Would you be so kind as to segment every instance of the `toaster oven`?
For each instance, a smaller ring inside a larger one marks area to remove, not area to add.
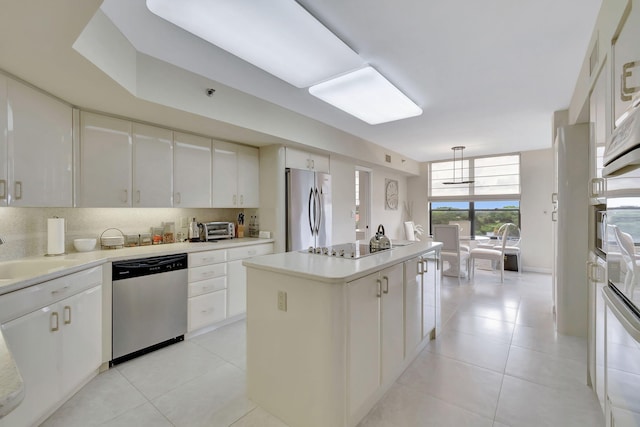
[[[222,239],[232,239],[235,235],[235,227],[234,223],[230,222],[208,222],[199,224],[200,234],[200,241],[210,241]]]

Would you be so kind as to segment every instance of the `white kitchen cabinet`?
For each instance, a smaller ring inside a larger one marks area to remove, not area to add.
[[[273,253],[273,243],[261,244],[236,248],[232,248],[228,250],[227,277],[227,316],[230,317],[242,314],[246,312],[246,298],[247,294],[246,285],[246,269],[242,264],[242,260],[256,256],[269,254]]]
[[[213,207],[259,207],[259,153],[258,149],[222,142],[215,141],[213,145]]]
[[[87,112],[80,112],[80,169],[78,187],[78,207],[126,207],[131,206],[132,166],[132,153],[131,122]]]
[[[590,122],[593,123],[594,137],[591,142],[589,149],[590,165],[590,202],[592,205],[604,203],[603,198],[605,194],[605,182],[602,177],[603,157],[606,141],[611,133],[611,129],[609,117],[610,108],[608,103],[609,95],[609,87],[607,83],[608,72],[608,60],[602,67],[593,87],[589,100]]]
[[[212,146],[211,139],[193,135],[175,132],[174,137],[174,191],[173,206],[181,208],[202,208],[211,207]]]
[[[226,318],[226,290],[219,290],[217,291],[189,298],[188,303],[188,309],[189,313],[188,322],[188,331],[196,330],[223,320]]]
[[[304,169],[312,170],[317,172],[330,173],[330,163],[328,155],[307,152],[293,148],[287,147],[285,154],[285,165],[287,168]]]
[[[39,423],[77,390],[101,365],[102,337],[102,286],[96,286],[3,324],[2,329],[3,333],[25,383],[25,396],[22,403],[1,421],[7,426],[29,426]]]
[[[404,316],[405,324],[405,354],[410,355],[418,346],[423,339],[422,328],[422,268],[422,257],[417,257],[404,262],[405,290],[404,288],[405,304]]]
[[[3,130],[1,138],[7,138],[0,146],[0,198],[2,205],[37,207],[71,207],[73,203],[72,196],[73,165],[72,148],[72,108],[66,104],[12,79],[3,77],[0,81],[0,100],[4,99],[3,105],[0,109],[0,124]]]
[[[423,310],[422,315],[423,323],[422,328],[423,338],[429,337],[433,339],[439,331],[440,325],[440,306],[439,302],[440,298],[439,292],[440,286],[439,282],[440,278],[440,273],[439,254],[435,253],[429,253],[422,256],[422,305]]]
[[[166,129],[134,123],[132,128],[133,134],[133,189],[132,206],[137,207],[171,207],[173,192],[173,138],[172,131]]]
[[[403,264],[396,265],[348,283],[347,288],[348,310],[348,361],[350,416],[359,413],[364,405],[368,405],[380,386],[395,379],[404,359],[404,327]]]
[[[587,272],[589,292],[589,316],[588,353],[589,376],[592,389],[596,392],[603,411],[605,410],[604,371],[605,324],[605,306],[602,291],[607,284],[607,262],[590,252],[587,264]]]
[[[611,41],[611,46],[613,70],[612,76],[614,120],[618,120],[624,112],[631,104],[633,99],[637,98],[640,93],[640,45],[638,41],[640,37],[640,0],[629,0],[627,8],[617,26],[618,31],[614,35]]]

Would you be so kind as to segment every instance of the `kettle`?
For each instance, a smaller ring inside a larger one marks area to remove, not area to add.
[[[370,251],[372,252],[389,249],[391,248],[391,242],[389,238],[385,236],[385,232],[384,228],[382,224],[380,224],[375,235],[371,238],[370,243]]]

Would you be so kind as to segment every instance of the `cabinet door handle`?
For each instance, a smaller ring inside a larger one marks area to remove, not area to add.
[[[632,87],[627,87],[627,78],[633,75],[631,69],[637,66],[640,66],[640,61],[634,61],[626,63],[622,66],[621,83],[621,100],[626,102],[632,100],[633,98],[631,95],[639,91],[640,91],[640,86]]]
[[[552,193],[551,198],[551,202],[554,204],[558,203],[558,193],[554,193],[556,192]]]
[[[67,305],[68,306],[64,306],[64,324],[71,324],[71,307]]]
[[[553,211],[552,212],[552,222],[557,222],[558,218],[557,214],[559,213],[555,210]]]
[[[15,199],[18,200],[22,199],[22,182],[20,181],[16,181],[15,184]]]
[[[377,292],[376,296],[379,298],[381,298],[382,294],[381,290],[382,288],[382,281],[379,279],[376,280],[377,286]]]
[[[422,267],[422,260],[419,260],[416,265],[417,265],[417,274],[421,275],[423,274]]]
[[[383,292],[384,294],[388,294],[389,292],[389,280],[388,276],[383,276],[383,278],[385,281],[385,290]]]
[[[182,203],[181,202],[181,194],[182,193],[178,192],[176,194],[176,199],[175,203],[178,204]]]
[[[123,195],[122,201],[123,203],[127,203],[128,201],[128,191],[129,190],[125,189],[124,188],[122,196]]]
[[[424,259],[422,260],[424,273],[428,273],[428,260],[426,259]]]
[[[59,316],[57,312],[52,312],[50,316],[50,330],[51,332],[55,332],[59,330]],[[54,322],[55,319],[55,324]]]
[[[0,195],[0,199],[5,200],[7,199],[7,181],[3,179],[4,180],[0,180],[0,184],[1,190]]]
[[[602,178],[594,178],[591,180],[590,197],[596,197],[604,195],[606,191],[605,187],[606,185],[606,180]]]
[[[136,191],[137,199],[137,200],[138,205],[141,201],[141,191],[139,190]]]

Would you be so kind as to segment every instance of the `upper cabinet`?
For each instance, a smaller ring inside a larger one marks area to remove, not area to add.
[[[173,194],[173,138],[172,131],[166,129],[134,123],[133,128],[133,187],[132,206],[137,207],[171,207]]]
[[[228,208],[257,208],[259,204],[259,149],[241,146],[236,144],[214,141],[213,148],[213,174],[212,178],[213,198],[213,207]]]
[[[329,156],[321,154],[307,152],[293,148],[287,147],[285,155],[285,165],[287,168],[304,169],[312,170],[317,172],[330,173],[329,169],[330,165],[329,160]]]
[[[212,145],[211,139],[188,134],[174,132],[174,207],[195,208],[211,207]]]
[[[602,204],[605,191],[605,182],[602,177],[603,157],[606,141],[611,132],[610,123],[608,118],[611,110],[607,104],[609,97],[607,81],[609,66],[608,60],[602,67],[601,71],[596,79],[590,96],[589,103],[590,121],[593,125],[594,134],[589,148],[590,162],[589,168],[590,174],[590,204]]]
[[[70,106],[37,90],[9,78],[0,75],[0,125],[2,132],[0,139],[0,205],[7,206],[52,207],[71,207],[73,202],[73,165],[72,146],[73,112]]]
[[[86,112],[81,112],[80,119],[80,169],[78,186],[78,206],[85,207],[126,207],[131,206],[132,166],[132,151],[131,122]]]
[[[614,35],[611,41],[612,61],[613,65],[612,76],[614,121],[618,119],[631,104],[632,100],[640,95],[640,43],[637,42],[640,38],[640,0],[629,0],[627,7],[617,27],[618,31]]]

